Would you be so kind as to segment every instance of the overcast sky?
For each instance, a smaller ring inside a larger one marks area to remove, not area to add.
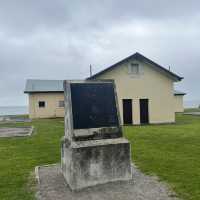
[[[97,0],[32,0],[0,0],[0,106],[5,105],[27,105],[27,96],[23,93],[26,79],[30,78],[43,79],[78,79],[87,77],[89,74],[89,65],[92,64],[94,73],[136,52],[139,52],[165,67],[171,66],[171,70],[185,78],[177,87],[182,90],[188,93],[186,100],[200,99],[199,81],[200,75],[200,1],[189,0],[175,0],[171,1],[161,0],[141,0],[137,1],[131,0]]]

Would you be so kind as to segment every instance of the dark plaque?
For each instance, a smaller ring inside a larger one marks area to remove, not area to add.
[[[114,86],[112,82],[105,83],[101,83],[97,82],[97,83],[70,83],[72,108],[73,122],[73,129],[84,129],[104,127],[114,127],[119,126],[115,96]]]

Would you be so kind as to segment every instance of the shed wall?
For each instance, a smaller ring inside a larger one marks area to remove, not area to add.
[[[31,93],[33,94],[29,94],[29,117],[33,119],[34,118],[47,118],[60,117],[64,117],[64,107],[59,107],[59,101],[64,101],[64,94],[62,93]],[[43,108],[39,108],[39,104],[37,103],[40,101],[45,101],[45,107]]]
[[[133,104],[132,109],[133,117],[132,115],[133,120],[133,124],[140,124],[140,110],[139,99],[149,99],[149,119],[150,123],[171,123],[175,122],[174,100],[173,87],[173,81],[169,78],[153,68],[148,66],[148,64],[139,62],[140,61],[131,61],[131,62],[138,63],[140,67],[139,75],[130,75],[128,67],[130,65],[130,61],[117,67],[98,76],[97,79],[114,79],[115,81],[117,91],[120,113],[122,123],[123,121],[123,114],[122,99],[132,99]]]
[[[174,98],[175,103],[174,104],[175,108],[175,112],[184,112],[183,99],[184,96],[182,95],[175,95]]]

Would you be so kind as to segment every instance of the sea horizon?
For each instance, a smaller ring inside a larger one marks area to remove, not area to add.
[[[0,116],[15,115],[21,115],[28,114],[28,105],[23,105],[21,106],[0,106]],[[200,104],[200,100],[191,100],[187,101],[188,100],[184,101],[184,108],[191,108],[198,107]]]
[[[26,106],[0,106],[0,116],[15,115],[21,115],[28,114],[28,106],[24,105]]]

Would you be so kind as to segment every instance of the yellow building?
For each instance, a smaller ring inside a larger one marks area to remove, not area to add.
[[[167,123],[171,123],[175,122],[175,112],[179,112],[183,111],[183,99],[184,93],[178,94],[176,90],[174,93],[174,82],[182,81],[182,77],[179,76],[166,69],[149,59],[138,53],[132,55],[96,74],[88,78],[89,80],[104,79],[113,79],[115,82],[117,91],[119,107],[120,111],[121,121],[124,124]],[[64,116],[64,105],[63,84],[63,80],[27,80],[25,92],[29,94],[29,112],[30,118],[39,118],[62,117]]]

